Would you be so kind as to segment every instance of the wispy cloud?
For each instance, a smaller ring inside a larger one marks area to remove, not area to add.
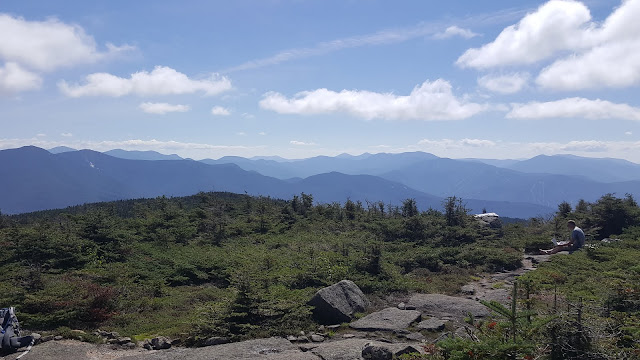
[[[225,69],[220,73],[228,73],[271,66],[299,59],[322,55],[346,49],[399,43],[422,37],[434,36],[445,29],[451,33],[459,29],[464,33],[449,34],[472,38],[476,34],[460,27],[479,24],[498,23],[519,18],[527,10],[520,8],[513,8],[497,12],[477,15],[461,19],[444,22],[424,22],[411,26],[383,30],[373,33],[342,38],[318,43],[312,46],[307,47],[293,48],[281,51],[271,56],[256,59]]]

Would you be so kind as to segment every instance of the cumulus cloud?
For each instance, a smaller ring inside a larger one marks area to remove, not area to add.
[[[519,23],[505,28],[493,42],[486,44],[480,48],[473,48],[466,51],[456,62],[459,66],[483,69],[499,66],[526,64],[531,64],[550,57],[562,51],[584,47],[589,30],[588,22],[592,19],[589,9],[581,2],[570,0],[552,0],[541,6],[535,12],[527,14]]]
[[[105,50],[99,50],[93,37],[87,35],[80,26],[68,24],[54,18],[43,21],[30,21],[20,17],[16,17],[6,14],[0,14],[0,58],[8,62],[15,62],[36,70],[49,71],[62,67],[72,66],[78,64],[92,63],[121,52],[131,50],[131,46],[118,47],[108,43]]]
[[[61,91],[68,96],[72,97],[93,96],[107,96],[118,97],[131,94],[141,96],[188,94],[202,92],[206,95],[215,95],[231,89],[231,82],[228,78],[213,73],[209,78],[195,80],[169,67],[157,66],[150,72],[144,71],[136,72],[128,78],[123,78],[107,73],[96,73],[88,75],[84,84],[69,85],[66,81],[62,81],[58,84]]]
[[[432,82],[426,81],[421,85],[414,88],[408,96],[402,96],[389,93],[379,93],[361,90],[344,90],[337,92],[326,89],[300,92],[290,99],[279,93],[271,92],[266,94],[260,102],[262,108],[275,111],[284,114],[310,114],[345,113],[365,119],[412,120],[454,120],[467,118],[489,109],[489,105],[474,103],[458,98],[453,94],[451,84],[447,81],[439,79]]]
[[[454,25],[449,27],[445,31],[434,34],[434,38],[439,39],[445,39],[454,37],[458,36],[467,39],[469,39],[480,35],[468,29],[458,27]]]
[[[640,32],[640,22],[637,21],[637,17],[640,12],[640,0],[626,0],[599,26],[592,24],[590,29],[585,31],[591,45],[587,50],[556,61],[542,71],[536,81],[541,87],[559,90],[574,90],[604,87],[626,87],[640,83],[640,40],[637,36]]]
[[[640,121],[640,108],[634,107],[627,104],[620,104],[598,99],[593,100],[577,97],[573,97],[560,100],[547,102],[531,102],[523,104],[514,103],[511,110],[506,116],[507,118],[526,119],[561,118],[611,119],[619,119]]]
[[[640,12],[640,0],[625,0],[601,23],[593,21],[589,10],[583,3],[573,0],[551,0],[540,7],[534,12],[526,15],[519,23],[506,28],[491,42],[481,47],[467,50],[456,62],[459,66],[481,69],[506,66],[534,64],[547,59],[553,59],[552,63],[542,70],[535,81],[540,87],[557,90],[576,90],[608,87],[619,88],[640,84],[640,39],[637,35],[640,31],[640,24],[637,20],[637,16]]]
[[[26,70],[16,63],[10,62],[2,66],[0,64],[0,95],[5,94],[11,94],[31,90],[35,90],[40,88],[42,84],[42,80],[39,75]]]
[[[182,105],[178,104],[175,105],[167,103],[160,103],[144,102],[139,105],[139,108],[146,113],[163,115],[170,112],[186,112],[190,110],[190,107],[186,105]]]
[[[607,87],[618,88],[632,86],[640,83],[640,39],[635,39],[611,42],[597,46],[587,52],[559,60],[542,70],[535,82],[542,87],[557,90],[577,90]]]
[[[291,145],[302,146],[312,146],[316,145],[315,143],[311,142],[306,142],[295,140],[291,140],[290,143]]]
[[[524,72],[526,73],[517,73],[506,75],[487,75],[483,76],[478,79],[478,85],[490,91],[505,94],[510,94],[518,92],[525,87],[531,74]]]
[[[227,116],[231,114],[230,110],[227,109],[221,106],[214,106],[211,110],[211,114],[217,116]]]

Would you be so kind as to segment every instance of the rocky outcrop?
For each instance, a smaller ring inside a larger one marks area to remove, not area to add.
[[[473,215],[476,220],[481,224],[492,228],[500,228],[502,227],[502,223],[500,219],[498,214],[494,213],[485,213],[481,214]]]
[[[383,346],[367,345],[362,351],[361,355],[363,359],[368,360],[392,360],[394,354],[389,349]]]
[[[165,337],[162,336],[151,339],[148,339],[143,342],[143,348],[150,350],[165,350],[171,348],[172,344],[172,341]]]
[[[319,290],[309,302],[309,305],[314,307],[313,313],[314,317],[318,322],[326,324],[337,324],[351,321],[355,313],[364,311],[369,304],[365,296],[356,284],[348,280],[343,280],[335,284]]]
[[[366,331],[395,331],[408,328],[412,323],[419,320],[421,316],[420,311],[414,310],[401,310],[395,307],[390,307],[380,311],[372,313],[350,324],[350,327],[357,330]]]
[[[361,360],[365,354],[363,352],[364,349],[371,346],[386,349],[397,357],[406,354],[415,352],[419,353],[420,352],[419,348],[406,343],[385,343],[377,341],[372,341],[365,339],[349,339],[339,341],[322,343],[311,351],[320,358],[324,360]]]
[[[432,316],[442,320],[448,318],[462,322],[470,313],[475,317],[482,318],[490,316],[490,310],[480,303],[474,300],[438,294],[414,294],[407,303],[407,309],[415,309],[421,311],[423,314]]]
[[[437,332],[442,331],[444,330],[446,325],[445,321],[432,317],[431,318],[421,321],[417,326],[418,329],[433,332]]]

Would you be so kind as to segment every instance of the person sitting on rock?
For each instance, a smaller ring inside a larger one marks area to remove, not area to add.
[[[585,236],[583,230],[576,226],[575,220],[569,220],[567,223],[567,227],[571,233],[570,237],[570,241],[563,243],[559,243],[552,249],[546,250],[540,249],[541,254],[553,254],[557,253],[561,251],[568,251],[571,253],[579,249],[584,246],[585,242]]]

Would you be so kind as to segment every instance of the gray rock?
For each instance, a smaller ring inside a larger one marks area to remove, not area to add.
[[[416,353],[420,354],[421,352],[418,348],[411,345],[407,345],[399,344],[401,345],[396,345],[392,347],[393,352],[396,357],[399,357],[406,354],[411,354]]]
[[[497,289],[489,289],[483,294],[478,298],[486,301],[495,301],[500,303],[504,305],[507,305],[511,303],[510,297],[512,290],[504,288]]]
[[[416,341],[421,341],[426,339],[424,335],[418,332],[414,332],[414,333],[407,334],[405,337],[406,339]]]
[[[298,336],[295,341],[300,343],[304,343],[309,342],[309,338],[306,336],[301,336],[303,335],[299,336]]]
[[[42,339],[42,335],[38,333],[31,333],[30,336],[32,336],[34,343],[35,344],[36,344],[40,343]]]
[[[199,360],[234,360],[238,359],[273,360],[320,360],[310,352],[303,352],[295,345],[283,338],[268,338],[266,339],[258,339],[194,349],[180,348],[170,349],[163,352],[155,353],[163,355],[160,357],[149,357],[149,359],[158,360],[180,359]]]
[[[225,337],[211,337],[207,339],[206,339],[203,345],[206,346],[212,346],[224,344],[229,343],[229,339]]]
[[[42,343],[54,340],[54,336],[52,335],[46,335],[41,338],[41,343]]]
[[[350,324],[350,327],[358,330],[369,331],[394,331],[408,328],[412,323],[420,319],[421,313],[416,310],[401,310],[394,307],[390,307],[380,311],[372,313]]]
[[[350,339],[355,337],[355,335],[353,334],[344,334],[341,336],[345,339]]]
[[[464,326],[463,326],[458,328],[457,328],[454,333],[454,336],[457,337],[465,339],[471,339],[470,332],[473,330]]]
[[[132,342],[130,342],[123,345],[126,348],[130,349],[134,349],[136,346],[136,344]]]
[[[151,339],[150,344],[151,344],[151,348],[155,350],[163,350],[171,348],[172,344],[171,340],[165,337],[162,336]]]
[[[53,339],[53,340],[58,341],[63,340],[63,336],[57,335],[59,336],[55,336]]]
[[[322,336],[317,334],[312,334],[310,337],[312,342],[318,343],[321,342],[322,342],[326,339]]]
[[[474,286],[470,284],[469,284],[461,287],[461,293],[465,295],[474,295],[476,291]]]
[[[350,339],[332,342],[326,342],[322,343],[311,351],[316,355],[325,360],[362,360],[362,351],[365,345],[384,345],[381,343],[375,342],[365,339],[358,339],[354,338]]]
[[[402,310],[406,310],[406,304],[403,302],[402,302],[397,305],[398,309]]]
[[[131,342],[133,340],[129,337],[123,337],[118,339],[117,340],[118,344],[123,345]]]
[[[439,318],[450,317],[461,322],[471,313],[475,317],[482,318],[490,316],[490,310],[480,303],[473,300],[455,297],[439,294],[415,294],[409,299],[408,306],[414,307],[425,314]]]
[[[367,346],[374,346],[386,348],[394,355],[399,356],[406,353],[410,350],[410,352],[420,352],[410,344],[402,343],[389,344],[371,340],[354,338],[354,339],[326,342],[319,344],[320,345],[311,351],[323,360],[363,360],[363,355],[362,350]]]
[[[369,304],[365,296],[354,282],[347,280],[343,280],[335,284],[319,290],[309,302],[309,305],[314,306],[313,313],[314,317],[320,322],[326,324],[336,324],[350,321],[355,313],[364,311]]]
[[[362,351],[361,355],[363,359],[370,360],[392,360],[394,354],[388,348],[380,346],[370,345],[366,345]]]
[[[297,339],[297,337],[292,335],[288,335],[290,336],[287,336],[287,340],[292,341],[290,342],[295,342]]]
[[[336,330],[340,328],[342,326],[338,324],[333,324],[335,325],[330,325],[326,326],[326,329],[331,330]]]
[[[433,332],[437,332],[442,331],[445,329],[445,325],[446,325],[445,321],[432,317],[431,318],[421,321],[417,326],[419,329]]]
[[[306,344],[301,344],[299,345],[299,349],[304,352],[307,352],[316,348],[319,345],[316,343],[308,343]]]

